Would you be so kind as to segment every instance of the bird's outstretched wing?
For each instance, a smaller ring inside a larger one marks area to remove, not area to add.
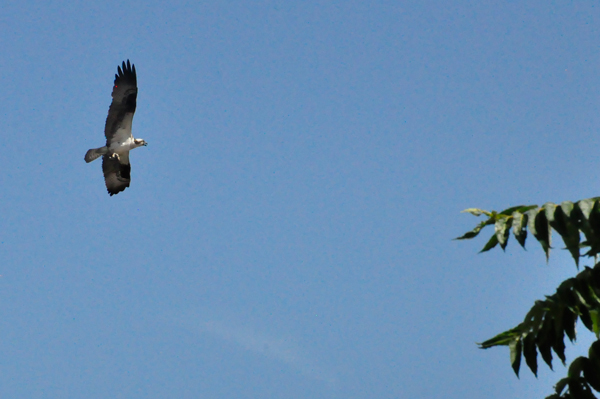
[[[125,188],[130,186],[131,177],[130,173],[131,169],[128,159],[126,160],[120,158],[115,154],[111,155],[104,155],[102,165],[107,191],[111,196],[125,190]]]
[[[127,63],[123,62],[122,67],[118,67],[118,74],[115,74],[114,86],[112,93],[112,102],[110,106],[105,126],[105,134],[108,147],[118,131],[122,135],[125,131],[131,136],[131,122],[136,109],[137,87],[137,80],[135,66],[131,64],[127,59]]]

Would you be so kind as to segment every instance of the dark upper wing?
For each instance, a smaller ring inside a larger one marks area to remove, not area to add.
[[[112,102],[110,106],[105,126],[105,134],[107,141],[107,145],[110,145],[110,141],[113,135],[126,118],[130,121],[136,109],[137,87],[137,82],[135,66],[131,64],[127,59],[127,63],[123,62],[122,67],[118,67],[118,74],[115,74],[115,79],[112,94]]]
[[[131,178],[130,175],[131,168],[129,163],[121,163],[115,156],[105,155],[103,157],[102,167],[105,179],[105,182],[108,192],[111,196],[125,190],[125,188],[129,187]]]

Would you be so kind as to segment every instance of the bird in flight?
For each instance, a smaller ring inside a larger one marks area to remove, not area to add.
[[[136,68],[128,59],[127,63],[123,62],[122,67],[118,66],[118,72],[115,76],[111,103],[106,121],[105,128],[106,145],[102,147],[88,150],[84,159],[88,163],[102,156],[102,166],[106,187],[110,196],[117,194],[130,186],[131,176],[131,168],[129,160],[129,151],[135,148],[148,145],[143,139],[135,139],[132,134],[132,120],[136,109],[137,87]]]

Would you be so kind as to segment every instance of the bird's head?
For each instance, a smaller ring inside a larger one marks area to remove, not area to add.
[[[147,142],[146,144],[145,140],[141,139],[134,139],[134,144],[135,142],[136,147],[143,146],[147,146]]]

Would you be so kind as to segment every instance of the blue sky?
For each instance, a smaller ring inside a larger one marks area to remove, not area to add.
[[[537,380],[524,368],[520,380],[510,370],[507,348],[479,350],[476,344],[519,323],[535,299],[541,298],[577,270],[558,242],[547,266],[537,242],[522,251],[510,241],[508,250],[476,255],[489,236],[473,242],[452,242],[479,220],[459,212],[469,206],[500,210],[512,205],[575,200],[599,195],[596,156],[600,144],[599,11],[594,2],[530,2],[526,5],[460,1],[228,2],[113,2],[7,1],[0,15],[2,154],[0,158],[0,396],[10,398],[467,398],[544,397],[567,371],[557,363],[554,372],[542,366]],[[87,149],[104,145],[103,129],[116,67],[127,58],[137,65],[139,92],[133,133],[150,144],[131,153],[132,187],[112,198],[106,193],[99,161],[86,165],[82,158]],[[585,336],[566,354],[571,361],[590,339]]]

